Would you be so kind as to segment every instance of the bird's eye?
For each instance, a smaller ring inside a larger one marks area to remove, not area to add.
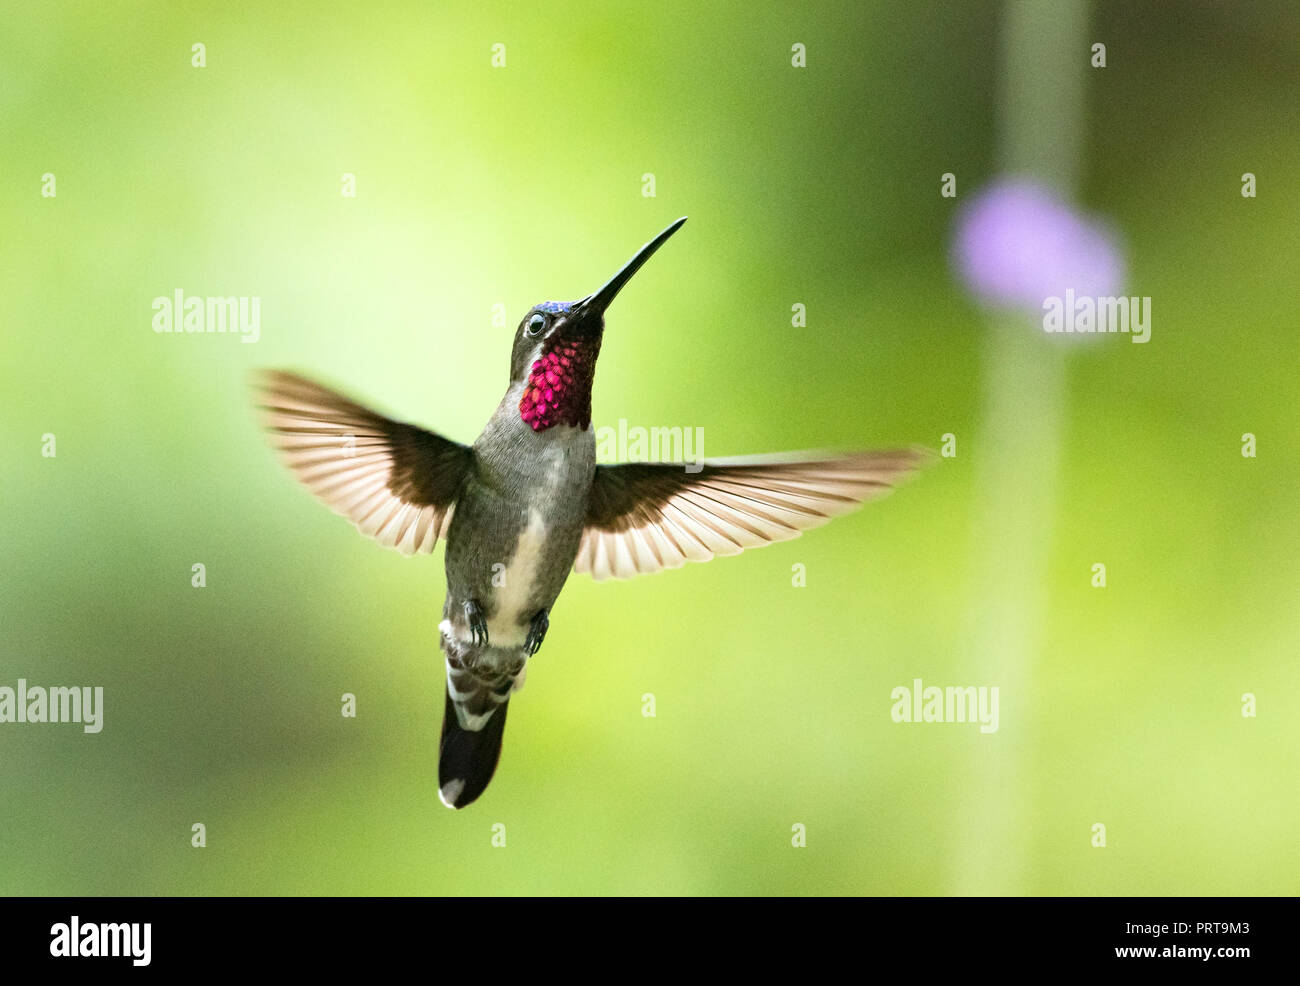
[[[527,334],[531,336],[536,336],[542,331],[546,324],[546,317],[540,313],[534,313],[527,322],[526,329]]]

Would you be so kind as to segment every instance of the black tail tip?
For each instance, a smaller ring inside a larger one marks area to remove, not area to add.
[[[487,788],[495,772],[500,752],[500,731],[495,736],[481,737],[477,734],[457,731],[444,742],[440,761],[438,795],[443,805],[456,810],[463,809],[478,799]]]
[[[485,791],[495,771],[495,757],[477,776],[469,772],[464,772],[457,776],[454,770],[440,772],[438,796],[443,805],[454,810],[463,809],[478,799]]]
[[[459,810],[471,804],[481,796],[494,776],[500,757],[505,720],[508,706],[504,704],[492,714],[488,722],[478,731],[461,730],[455,718],[455,711],[448,704],[440,750],[438,776],[439,798],[446,807]]]
[[[471,803],[471,799],[465,797],[465,782],[461,779],[453,779],[443,782],[438,792],[440,800],[444,806],[454,810],[458,810]]]

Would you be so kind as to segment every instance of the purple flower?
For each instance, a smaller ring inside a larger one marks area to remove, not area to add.
[[[966,286],[988,303],[1042,314],[1044,299],[1063,296],[1068,288],[1076,294],[1097,297],[1116,296],[1124,281],[1124,262],[1114,236],[1102,225],[1083,216],[1045,187],[1023,180],[1002,180],[982,190],[958,214],[953,245],[953,263]]]

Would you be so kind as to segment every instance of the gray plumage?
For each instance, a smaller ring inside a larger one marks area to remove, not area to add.
[[[637,269],[685,220],[679,220],[647,245],[601,289],[578,302],[539,304],[527,313],[516,331],[507,392],[479,438],[468,447],[378,413],[292,373],[266,372],[257,380],[264,420],[287,464],[311,491],[374,539],[409,554],[428,553],[444,538],[447,591],[439,631],[446,662],[446,694],[439,766],[439,795],[449,807],[462,808],[480,796],[496,769],[510,696],[521,686],[528,661],[542,644],[552,609],[571,571],[622,579],[793,537],[884,492],[927,458],[921,450],[731,460],[688,471],[680,464],[648,463],[598,466],[590,415],[591,386],[608,304]]]

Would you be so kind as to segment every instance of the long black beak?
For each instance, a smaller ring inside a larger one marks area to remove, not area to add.
[[[659,248],[662,244],[686,222],[687,217],[681,217],[646,244],[602,287],[576,305],[585,314],[589,312],[603,314],[618,293],[631,278]]]

